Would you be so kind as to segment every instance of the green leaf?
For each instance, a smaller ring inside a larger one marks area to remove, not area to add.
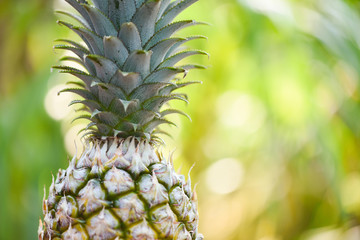
[[[157,31],[167,25],[179,14],[184,10],[194,3],[198,1],[199,0],[183,0],[174,6],[170,9],[165,12],[161,18],[157,21],[155,30]]]
[[[107,83],[108,83],[111,78],[115,73],[118,69],[118,66],[112,61],[111,60],[101,56],[95,55],[88,55],[84,58],[90,60],[95,67],[96,71],[96,75],[102,82]]]
[[[80,59],[76,57],[66,56],[63,57],[58,60],[63,61],[70,61],[76,63],[85,67],[84,62]]]
[[[107,109],[113,100],[114,99],[116,99],[116,96],[115,96],[108,91],[107,89],[103,89],[103,87],[99,86],[98,87],[98,99],[101,104],[106,107]]]
[[[134,112],[137,108],[138,110],[139,102],[137,99],[135,99],[129,101],[121,99],[119,99],[119,100],[123,106],[125,113],[128,114]]]
[[[140,103],[141,102],[151,97],[151,96],[155,96],[158,94],[159,90],[165,86],[169,85],[169,83],[165,82],[166,83],[160,82],[154,82],[152,83],[146,83],[142,84],[136,88],[130,93],[129,97],[132,99],[139,99]]]
[[[88,90],[90,90],[93,82],[96,81],[100,81],[96,76],[90,75],[84,72],[76,72],[71,71],[67,72],[75,76],[80,79],[85,83]]]
[[[119,37],[124,44],[127,48],[129,52],[131,52],[135,50],[139,50],[142,49],[141,44],[141,38],[138,30],[135,24],[131,22],[127,22],[122,24],[120,29],[119,36]]]
[[[68,85],[74,85],[79,87],[84,88],[86,87],[84,83],[82,82],[73,81],[69,81],[65,83]]]
[[[179,83],[170,85],[165,87],[160,90],[159,95],[163,95],[164,96],[168,95],[172,92],[178,89],[189,85],[196,84],[200,84],[203,82],[195,81],[188,81],[190,82]]]
[[[133,51],[125,62],[123,67],[123,71],[128,72],[135,72],[140,73],[140,74],[144,79],[150,72],[150,61],[152,53],[152,51],[147,51],[139,50],[137,51]]]
[[[95,76],[97,75],[95,66],[94,65],[92,61],[84,56],[84,62],[86,66],[86,68],[89,74]]]
[[[117,98],[126,99],[126,95],[124,90],[122,88],[110,83],[94,82],[93,82],[92,86],[94,86],[96,85],[101,87],[102,88],[107,90],[110,95],[114,96],[114,98]]]
[[[173,66],[181,60],[187,57],[194,55],[204,55],[209,56],[209,54],[203,51],[199,50],[188,50],[176,54],[168,58],[161,63],[158,67],[168,67]]]
[[[179,114],[185,116],[187,118],[191,121],[191,117],[187,114],[182,111],[175,109],[168,109],[166,110],[165,110],[161,112],[160,113],[160,114],[162,118],[170,114]]]
[[[99,9],[89,5],[84,4],[83,6],[86,11],[87,11],[89,16],[90,16],[92,22],[96,33],[101,37],[106,36],[116,36],[117,34],[117,30],[116,30],[114,25],[113,24],[103,13],[99,11]]]
[[[144,2],[148,1],[146,0],[135,0],[135,3],[137,10],[142,4],[143,6]]]
[[[193,69],[207,69],[207,67],[203,65],[191,64],[186,64],[188,65],[183,65],[178,67],[184,69],[187,71]]]
[[[166,8],[164,12],[165,13],[181,2],[183,0],[174,0],[176,1],[171,1]]]
[[[141,109],[131,113],[128,117],[127,115],[127,119],[131,119],[131,122],[138,123],[136,124],[143,125],[149,122],[156,117],[160,117],[159,113],[153,111],[142,109]]]
[[[108,14],[109,18],[112,22],[116,28],[117,29],[119,29],[121,25],[121,14],[119,8],[120,7],[119,0],[108,0]]]
[[[58,21],[59,24],[67,27],[71,30],[78,34],[86,44],[88,47],[88,48],[92,50],[92,52],[98,55],[103,55],[104,52],[102,38],[101,38],[95,33],[90,30],[86,28],[78,27],[72,25],[72,24],[61,21]]]
[[[128,94],[134,89],[140,85],[142,81],[142,80],[139,73],[130,72],[132,73],[121,72],[119,69],[113,76],[110,80],[110,83],[115,85],[115,86],[119,87],[124,90],[125,93]]]
[[[103,13],[101,14],[106,14],[107,16],[108,12],[109,5],[108,1],[100,0],[92,0],[92,1],[96,8],[100,10]]]
[[[84,129],[80,130],[80,132],[89,130],[90,129],[94,129],[94,130],[96,129],[92,127],[96,126],[96,123],[94,122],[90,122]]]
[[[68,105],[71,106],[77,104],[82,104],[89,108],[92,112],[93,111],[96,109],[103,109],[103,105],[102,107],[101,105],[98,101],[87,99],[83,99],[85,100],[76,100],[70,101],[72,102]]]
[[[163,131],[159,129],[154,129],[152,132],[152,134],[156,135],[159,134],[165,135],[171,138],[173,138],[173,136],[167,132],[165,131]]]
[[[203,39],[207,39],[207,37],[199,35],[195,36],[187,37],[184,41],[180,41],[174,44],[169,50],[166,54],[165,59],[171,56],[172,54],[173,56],[173,53],[177,51],[180,46],[185,43],[192,40]]]
[[[109,107],[108,108],[110,111],[115,113],[121,117],[124,118],[132,112],[136,111],[136,110],[138,107],[138,101],[134,100],[130,101],[122,100],[124,99],[114,98]]]
[[[159,11],[158,18],[159,20],[162,16],[164,12],[169,5],[169,2],[170,4],[171,0],[162,0],[161,3],[161,5]]]
[[[69,17],[75,20],[85,27],[91,29],[91,27],[87,21],[81,16],[65,11],[62,11],[58,10],[54,12],[60,14],[61,14]]]
[[[149,76],[144,79],[144,83],[161,82],[169,83],[177,74],[186,72],[185,71],[185,70],[179,68],[175,68],[165,67],[166,68],[161,68],[157,70],[152,72]]]
[[[158,13],[160,6],[161,1],[159,0],[149,0],[138,9],[132,19],[132,21],[137,27],[139,31],[142,43],[145,44],[155,32],[155,24]]]
[[[120,130],[118,131],[123,132],[132,133],[137,131],[139,126],[138,124],[130,122],[125,120],[121,120],[114,128],[116,130]]]
[[[74,93],[84,98],[85,99],[96,100],[96,97],[90,92],[88,90],[76,88],[67,88],[62,90],[57,94],[60,94],[64,92],[69,92]]]
[[[183,20],[185,21],[174,22],[164,27],[156,32],[149,40],[144,46],[144,49],[149,49],[151,48],[159,42],[164,39],[166,39],[170,37],[176,32],[181,29],[192,25],[201,24],[201,23],[193,21],[194,20]]]
[[[88,74],[78,69],[72,67],[66,66],[53,66],[52,69],[57,69],[62,70],[59,72],[64,73],[73,73]]]
[[[56,45],[55,44],[54,49],[67,50],[68,50],[72,52],[77,55],[80,59],[83,59],[84,55],[88,54],[88,51],[83,51],[85,50],[76,47],[65,45]]]
[[[80,49],[84,52],[90,53],[88,49],[82,45],[77,42],[67,39],[56,39],[55,42],[64,42],[69,44],[75,47]]]
[[[96,114],[96,116],[99,120],[102,123],[106,124],[106,125],[114,127],[118,122],[119,121],[119,117],[115,114],[111,112],[105,111],[101,111]]]
[[[105,36],[103,39],[105,57],[111,59],[116,64],[119,66],[122,66],[129,55],[128,51],[121,40],[115,36]]]
[[[113,127],[108,125],[104,123],[96,123],[96,128],[97,126],[98,131],[97,131],[100,136],[107,136],[111,135],[112,131],[113,131]]]
[[[152,72],[155,68],[157,66],[163,61],[166,54],[172,46],[174,46],[176,43],[185,41],[187,39],[181,38],[169,38],[161,41],[151,48],[152,52],[153,50],[153,55],[152,55],[150,67],[150,68]]]
[[[161,106],[171,100],[180,100],[185,102],[188,103],[187,99],[183,98],[181,95],[177,94],[170,94],[172,95],[162,96],[154,96],[148,99],[142,103],[142,107],[147,110],[157,111],[157,110],[161,108]]]
[[[90,25],[91,29],[93,29],[92,23],[90,19],[90,18],[87,13],[83,7],[78,1],[74,0],[64,0],[67,2],[84,18],[86,22]]]
[[[71,121],[71,123],[75,122],[75,121],[83,119],[90,120],[91,120],[91,115],[87,114],[82,115],[78,116]]]
[[[135,2],[134,0],[120,0],[118,1],[119,5],[118,11],[120,11],[120,19],[121,23],[129,22],[134,14],[135,14],[136,9]]]
[[[119,101],[119,99],[114,98],[110,104],[108,108],[108,110],[114,113],[115,113],[119,116],[123,118],[127,115],[126,114],[123,104]]]
[[[151,132],[160,125],[163,124],[169,124],[174,126],[176,127],[178,126],[174,123],[166,119],[160,118],[155,118],[151,121],[146,125],[145,124],[144,130],[145,128],[145,132]]]
[[[108,14],[109,18],[114,25],[116,29],[120,29],[121,22],[120,17],[119,5],[119,1],[117,0],[108,0],[109,7],[108,10]]]

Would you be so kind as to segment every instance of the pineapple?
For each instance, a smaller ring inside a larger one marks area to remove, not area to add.
[[[76,93],[82,100],[74,100],[71,104],[81,104],[84,114],[78,117],[88,119],[90,124],[84,129],[86,138],[84,150],[79,159],[74,156],[66,170],[59,170],[56,179],[53,178],[48,197],[44,196],[43,207],[44,218],[39,224],[38,239],[70,239],[74,240],[91,239],[140,239],[203,239],[203,235],[198,233],[198,219],[196,193],[191,188],[191,180],[175,172],[171,159],[167,159],[157,150],[161,142],[159,124],[173,124],[165,118],[169,114],[177,113],[185,114],[178,110],[163,106],[171,100],[181,100],[187,102],[187,95],[173,92],[179,88],[195,83],[182,81],[188,70],[205,67],[198,65],[178,65],[179,61],[189,56],[198,54],[207,55],[204,51],[196,50],[181,50],[181,45],[188,41],[205,37],[195,36],[186,38],[172,37],[174,33],[183,28],[201,23],[190,20],[172,22],[177,15],[198,0],[91,0],[66,0],[79,14],[58,11],[76,21],[82,26],[78,26],[62,21],[58,23],[69,28],[80,36],[85,45],[69,40],[59,39],[63,43],[54,48],[72,51],[77,57],[66,57],[61,60],[71,60],[83,66],[84,71],[66,66],[55,66],[62,72],[76,76],[80,81],[70,83],[76,86],[62,91]]]

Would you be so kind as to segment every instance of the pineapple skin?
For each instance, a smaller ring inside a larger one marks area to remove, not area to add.
[[[134,137],[130,137],[126,139],[114,138],[96,139],[88,143],[87,147],[79,159],[73,158],[66,170],[59,170],[57,177],[51,184],[48,198],[44,195],[43,207],[44,221],[40,221],[38,233],[39,240],[61,239],[78,240],[95,239],[99,240],[116,239],[149,240],[153,239],[200,240],[204,237],[198,233],[198,218],[196,192],[191,190],[191,180],[185,181],[185,177],[175,172],[172,163],[156,152],[152,145],[147,140],[140,140]]]

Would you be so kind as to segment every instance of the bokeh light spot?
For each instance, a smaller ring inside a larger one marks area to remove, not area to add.
[[[301,239],[310,240],[332,240],[345,239],[341,236],[342,231],[339,229],[338,229],[331,226],[329,227],[325,227],[312,230],[311,230],[304,234],[304,237]]]
[[[360,192],[358,191],[354,191],[354,189],[360,189],[360,174],[356,173],[352,173],[347,176],[346,177],[343,181],[342,186],[341,196],[343,204],[346,209],[350,211],[359,209],[360,207]]]
[[[68,107],[68,104],[71,102],[72,98],[71,94],[67,93],[68,94],[59,94],[58,96],[58,92],[66,88],[66,85],[62,84],[58,84],[60,85],[56,85],[49,90],[46,95],[44,102],[45,108],[50,117],[56,120],[61,120],[65,118],[70,114],[71,108]]]
[[[211,165],[208,169],[206,173],[206,183],[209,189],[215,193],[222,194],[226,194],[230,193],[234,191],[239,187],[242,182],[244,172],[242,164],[236,159],[230,158],[226,158],[218,161]]]
[[[217,104],[217,111],[220,118],[221,123],[226,126],[234,128],[238,128],[247,133],[253,133],[257,131],[264,123],[266,114],[265,109],[262,104],[258,99],[251,95],[247,94],[242,94],[236,91],[228,91],[219,97]]]

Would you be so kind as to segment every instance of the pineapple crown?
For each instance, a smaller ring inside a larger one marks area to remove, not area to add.
[[[165,123],[174,124],[165,118],[169,114],[177,113],[187,116],[186,114],[176,109],[170,109],[162,110],[162,106],[172,100],[181,100],[187,102],[186,94],[173,92],[182,87],[198,82],[184,82],[180,80],[185,77],[188,70],[196,68],[200,69],[206,67],[199,65],[177,65],[180,60],[192,55],[207,55],[207,53],[199,50],[180,50],[182,44],[191,40],[206,38],[202,36],[194,36],[185,38],[171,37],[174,33],[183,28],[201,23],[191,20],[172,22],[178,14],[199,0],[92,0],[92,4],[85,0],[66,0],[79,14],[62,11],[56,11],[75,20],[82,26],[76,26],[68,22],[58,21],[59,25],[64,25],[80,36],[86,46],[70,40],[60,39],[64,44],[54,45],[55,49],[69,50],[78,57],[65,57],[60,60],[73,61],[84,67],[85,71],[67,66],[53,66],[63,73],[70,73],[82,81],[69,82],[77,87],[64,89],[60,92],[72,92],[83,98],[82,100],[74,100],[69,105],[82,104],[86,114],[81,115],[73,120],[85,118],[91,121],[85,129],[86,133],[97,138],[104,137],[126,137],[133,136],[155,141],[162,140],[156,135],[160,132],[158,126]]]

